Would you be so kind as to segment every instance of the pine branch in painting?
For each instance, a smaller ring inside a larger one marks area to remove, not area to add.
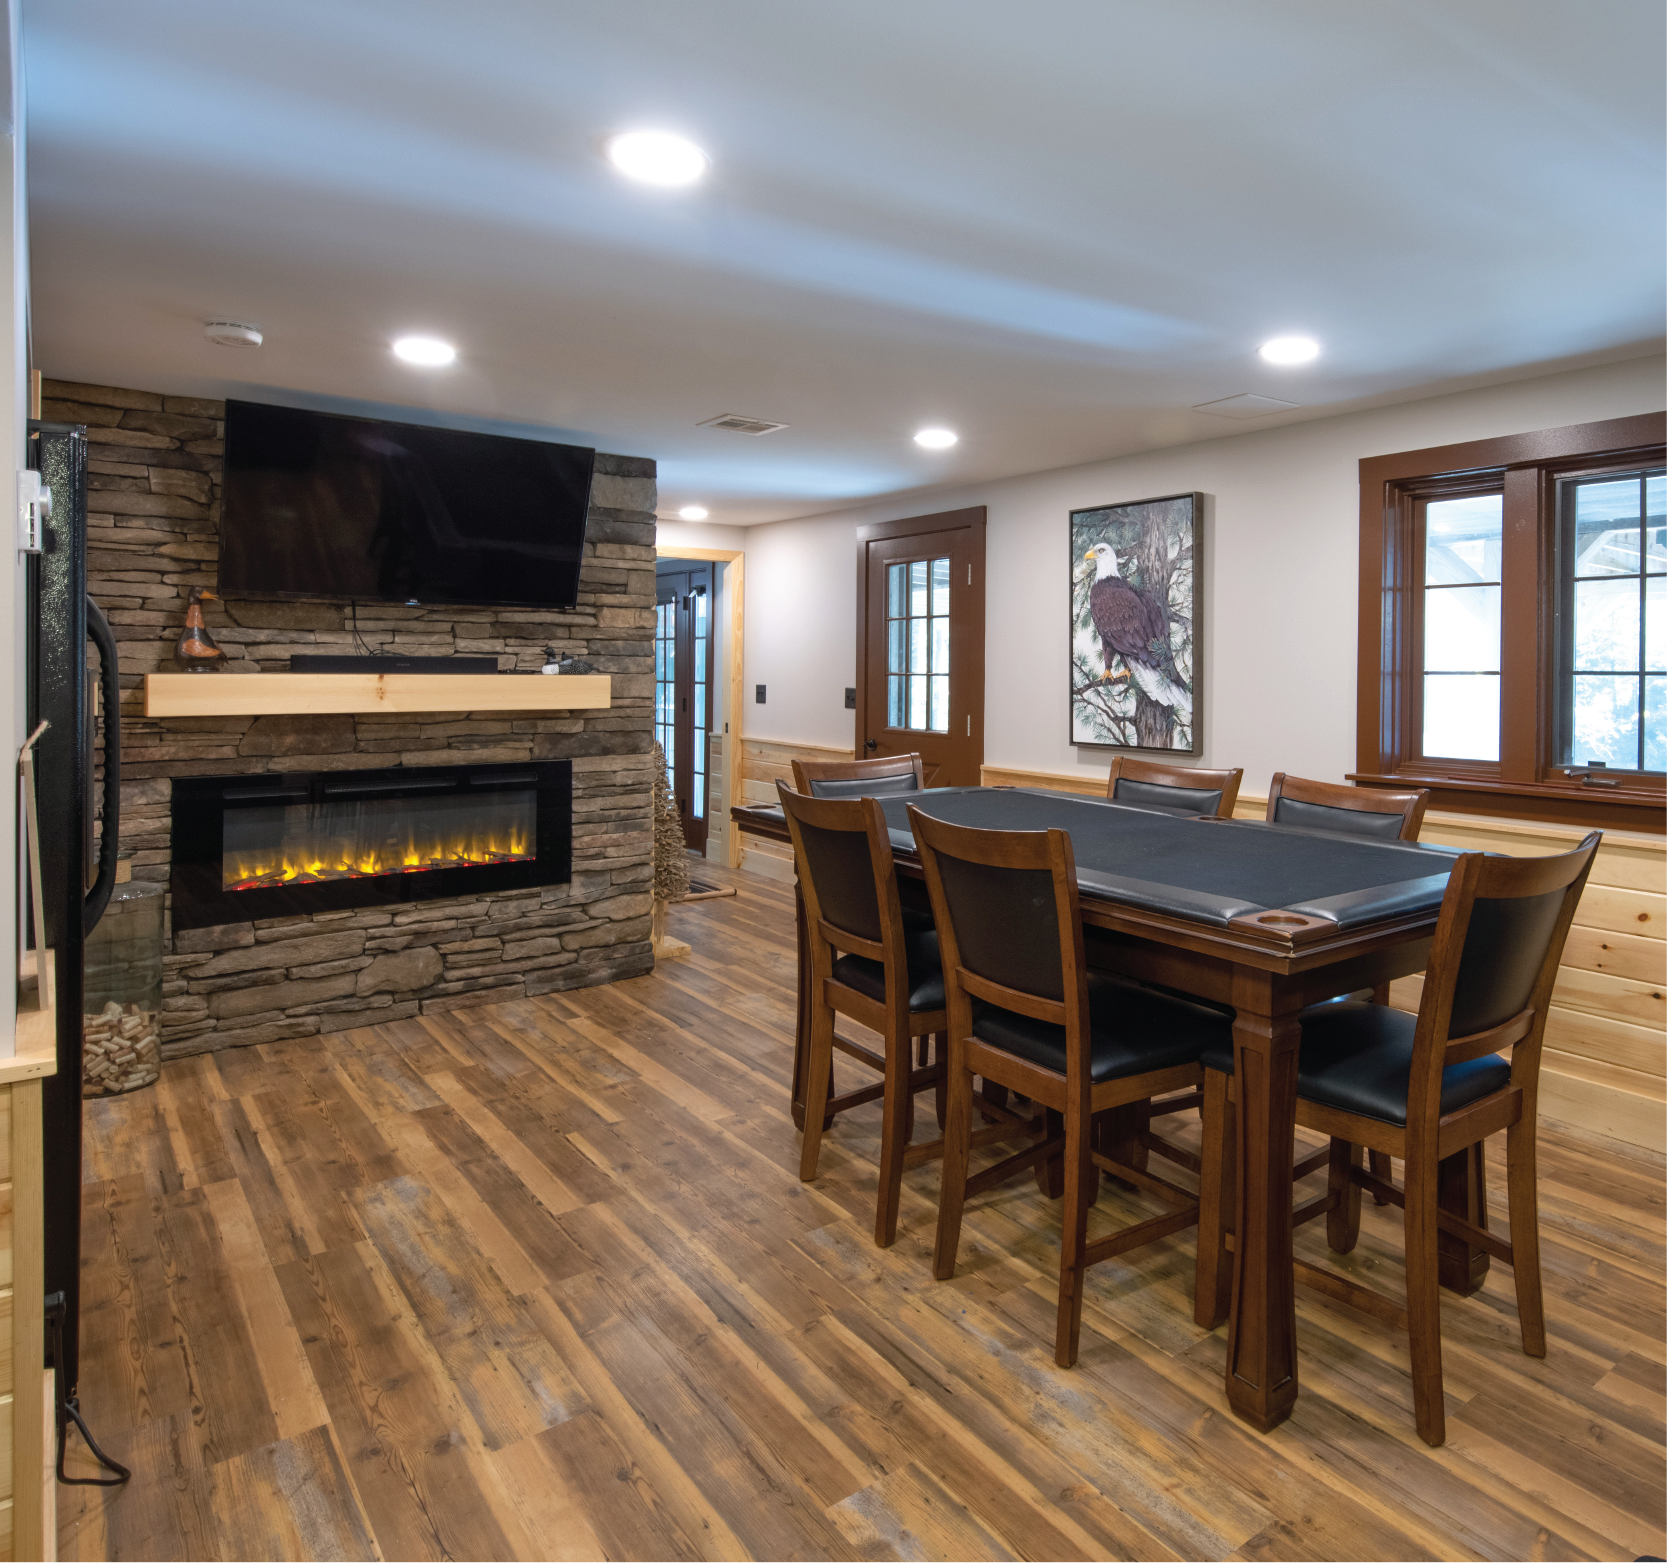
[[[1194,607],[1201,495],[1190,494],[1071,513],[1072,590],[1071,742],[1196,753],[1194,670],[1196,639]]]

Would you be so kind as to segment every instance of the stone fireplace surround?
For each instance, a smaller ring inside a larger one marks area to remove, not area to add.
[[[173,777],[571,759],[573,766],[573,870],[570,884],[184,930],[169,937],[163,1005],[165,1058],[387,1022],[424,1013],[590,985],[649,971],[651,722],[655,480],[653,461],[599,453],[576,610],[359,605],[358,630],[372,646],[415,655],[496,655],[500,668],[535,669],[552,643],[612,675],[612,708],[596,712],[449,713],[146,719],[142,675],[170,670],[191,586],[215,586],[224,404],[128,389],[46,380],[42,417],[89,427],[88,589],[108,615],[120,646],[123,766],[121,842],[135,851],[133,877],[168,881],[171,795]],[[286,669],[294,652],[352,653],[344,604],[236,602],[205,603],[205,618],[230,662],[220,679]]]

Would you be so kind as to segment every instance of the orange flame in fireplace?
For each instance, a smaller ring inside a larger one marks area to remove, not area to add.
[[[537,854],[524,827],[501,827],[440,835],[439,831],[409,829],[403,846],[386,843],[372,847],[353,837],[317,837],[303,842],[285,843],[268,854],[227,852],[223,860],[223,889],[235,891],[449,869],[534,860]]]

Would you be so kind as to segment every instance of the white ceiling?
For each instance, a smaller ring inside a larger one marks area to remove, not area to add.
[[[241,0],[24,0],[36,362],[50,375],[188,394],[237,395],[353,410],[408,407],[472,426],[563,437],[660,460],[662,513],[696,500],[727,524],[806,514],[875,494],[1060,466],[1648,349],[1664,334],[1664,12],[1659,0],[1029,0]],[[598,154],[604,135],[642,126],[687,134],[714,160],[704,184],[671,192],[625,183]],[[416,371],[391,358],[388,342],[408,330],[446,336],[461,353],[452,369]],[[1245,392],[1301,403],[1299,411],[1241,423],[1188,411]],[[207,344],[200,324],[218,311],[260,323],[267,343],[252,353]],[[1294,331],[1319,338],[1318,364],[1275,370],[1255,356],[1262,339]],[[695,427],[726,411],[792,425],[761,439]],[[928,422],[959,430],[959,447],[929,454],[909,438]]]

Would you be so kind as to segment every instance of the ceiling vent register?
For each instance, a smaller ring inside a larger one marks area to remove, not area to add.
[[[696,426],[713,428],[755,436],[763,435],[783,429],[789,425],[733,414],[725,414],[702,422]]]

